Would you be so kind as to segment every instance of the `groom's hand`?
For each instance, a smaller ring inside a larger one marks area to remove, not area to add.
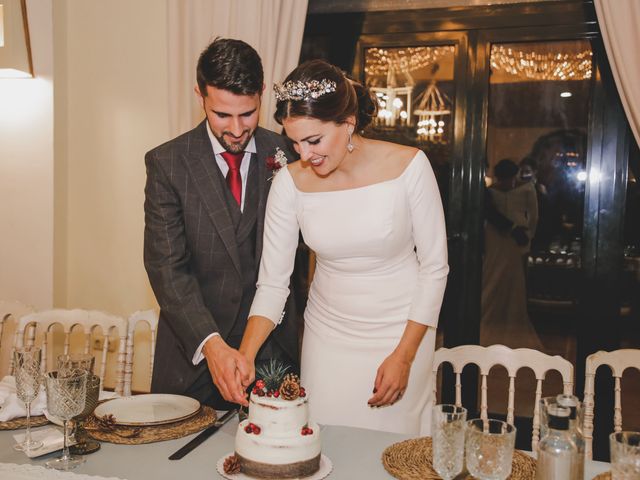
[[[244,406],[248,406],[245,389],[243,387],[241,379],[250,376],[250,366],[246,358],[235,349],[231,347],[218,335],[208,339],[203,348],[203,353],[207,361],[208,367],[214,382],[224,399]]]

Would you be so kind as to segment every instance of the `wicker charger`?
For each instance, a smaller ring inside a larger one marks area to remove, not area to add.
[[[608,471],[597,475],[597,476],[592,479],[594,480],[611,480],[612,478],[612,473],[609,471]]]
[[[432,440],[429,436],[396,443],[386,448],[382,455],[382,461],[385,468],[391,475],[401,480],[442,480],[432,467]],[[534,459],[522,452],[515,450],[513,455],[512,472],[508,478],[512,480],[533,480],[535,476],[536,464]],[[472,480],[473,476],[469,475],[464,480]]]
[[[12,430],[26,428],[27,423],[26,421],[26,417],[21,417],[8,421],[0,422],[0,430]],[[45,425],[49,423],[49,420],[43,415],[38,416],[30,416],[30,427],[37,427]]]
[[[87,420],[84,427],[89,435],[97,440],[118,444],[132,445],[150,443],[180,438],[200,431],[214,424],[217,418],[215,410],[207,406],[202,406],[196,414],[184,420],[165,424],[136,427],[117,425],[107,428],[102,427],[95,416],[91,415]]]

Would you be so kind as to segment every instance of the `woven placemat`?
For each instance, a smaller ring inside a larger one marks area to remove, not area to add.
[[[612,475],[611,471],[607,471],[600,474],[599,474],[592,479],[594,480],[610,480],[612,479]]]
[[[207,406],[202,406],[197,414],[181,421],[159,425],[154,425],[138,427],[123,426],[117,425],[108,430],[101,428],[95,416],[91,415],[85,424],[85,428],[89,435],[97,440],[118,444],[132,445],[150,443],[180,438],[200,431],[214,424],[217,418],[215,410]]]
[[[8,421],[4,422],[0,422],[0,430],[12,430],[26,428],[26,417],[21,417]],[[49,423],[49,420],[43,415],[38,416],[34,416],[30,417],[30,427],[36,427],[45,425]]]
[[[432,467],[432,441],[429,436],[396,443],[386,448],[382,455],[382,461],[385,468],[392,476],[401,480],[442,480]],[[533,480],[535,477],[536,461],[524,453],[517,450],[513,454],[512,472],[508,479],[515,480]],[[469,475],[464,480],[472,480],[473,476]]]

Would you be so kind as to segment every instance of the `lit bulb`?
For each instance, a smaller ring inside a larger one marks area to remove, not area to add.
[[[408,115],[406,111],[401,111],[400,113],[400,117],[403,119],[407,119]]]
[[[393,106],[398,109],[402,107],[403,105],[403,103],[401,99],[399,98],[395,98],[393,101]]]

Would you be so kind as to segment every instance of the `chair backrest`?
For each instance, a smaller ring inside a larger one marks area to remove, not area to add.
[[[151,378],[153,370],[155,346],[159,315],[158,311],[153,310],[138,311],[132,314],[128,320],[128,329],[126,349],[126,354],[124,374],[124,395],[128,396],[132,394],[133,363],[134,357],[134,337],[137,325],[141,322],[145,322],[149,325],[151,337],[150,342],[149,380],[149,386],[151,383]]]
[[[599,351],[588,356],[586,360],[585,373],[584,404],[584,415],[583,432],[585,439],[585,454],[588,460],[592,458],[593,424],[595,401],[595,377],[597,369],[602,365],[606,365],[610,367],[615,381],[614,392],[615,397],[614,404],[614,431],[619,433],[622,429],[621,378],[624,372],[628,368],[635,368],[640,370],[640,350],[636,349],[621,349],[609,352]]]
[[[533,417],[532,450],[536,452],[540,430],[540,416],[539,405],[542,394],[542,383],[548,370],[556,370],[561,374],[563,382],[563,393],[573,394],[573,364],[559,356],[551,356],[535,350],[524,348],[512,349],[502,345],[494,345],[487,347],[475,345],[465,345],[452,348],[440,348],[435,353],[433,365],[433,403],[437,401],[436,379],[439,366],[443,363],[451,363],[455,376],[455,402],[456,406],[462,406],[462,395],[461,374],[465,366],[469,364],[476,364],[480,370],[481,380],[481,400],[480,415],[482,419],[488,419],[487,384],[487,376],[493,366],[500,365],[506,368],[509,378],[507,416],[507,422],[513,425],[515,406],[515,378],[519,368],[526,367],[533,369],[536,379],[536,387]]]
[[[53,310],[41,311],[26,315],[20,319],[16,333],[14,348],[35,344],[37,330],[41,331],[43,335],[42,355],[44,360],[42,364],[42,371],[46,371],[46,364],[48,341],[48,335],[53,325],[60,325],[64,332],[64,354],[69,353],[69,348],[71,332],[78,325],[83,327],[85,336],[84,353],[91,353],[92,333],[100,326],[104,337],[102,348],[100,370],[99,375],[101,383],[101,389],[104,382],[111,332],[115,333],[119,340],[119,346],[117,354],[115,391],[122,396],[124,389],[124,369],[127,327],[127,320],[122,317],[98,311],[76,309],[72,310],[54,309]]]
[[[0,379],[8,373],[13,374],[13,359],[12,348],[19,319],[23,316],[35,310],[31,307],[16,301],[6,301],[0,300]]]

